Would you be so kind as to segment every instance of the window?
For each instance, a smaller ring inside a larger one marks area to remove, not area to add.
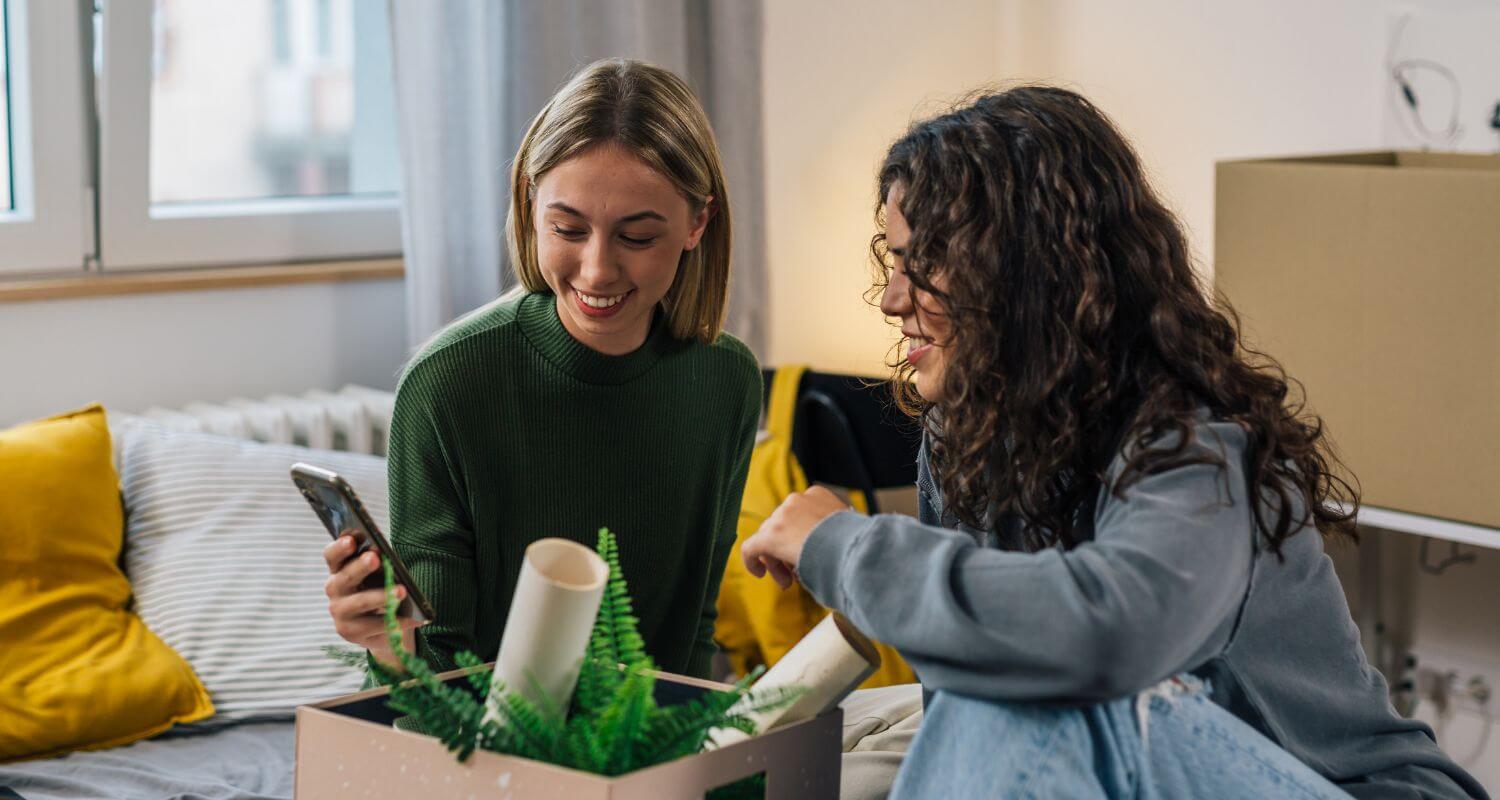
[[[399,252],[398,180],[387,18],[384,0],[105,0],[102,19],[103,41],[100,105],[101,262],[105,270],[238,262],[264,262],[381,255]]]
[[[398,170],[386,0],[96,0],[93,19],[81,0],[2,0],[6,30],[0,59],[0,272],[82,268],[89,260],[105,271],[238,263],[265,263],[388,255],[399,252]]]
[[[44,0],[0,0],[4,34],[0,36],[0,149],[0,274],[29,273],[45,270],[80,269],[93,248],[91,195],[87,188],[88,163],[83,92],[84,34],[77,4]]]
[[[383,118],[360,118],[357,114],[354,20],[347,14],[334,17],[329,0],[301,5],[273,0],[269,17],[264,2],[157,2],[156,61],[151,90],[151,202],[164,205],[220,201],[260,200],[277,197],[324,197],[356,194],[393,196],[396,187],[394,142],[377,136],[379,129],[390,129],[389,103],[382,104]],[[265,38],[245,34],[271,23]],[[368,147],[356,148],[354,142],[373,138]],[[275,42],[269,49],[259,45],[267,38]]]
[[[0,131],[4,131],[0,136],[0,211],[8,212],[13,210],[13,190],[11,186],[10,115],[8,51],[3,37],[0,37]],[[0,15],[5,15],[4,9],[0,9]]]

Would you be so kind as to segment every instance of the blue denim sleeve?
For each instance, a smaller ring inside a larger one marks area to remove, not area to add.
[[[926,688],[1000,699],[1090,702],[1133,694],[1197,663],[1224,646],[1248,585],[1255,544],[1242,464],[1245,437],[1236,425],[1204,424],[1190,449],[1210,448],[1225,464],[1186,465],[1143,477],[1120,498],[1101,493],[1094,540],[1067,551],[1012,552],[983,548],[969,535],[932,524],[942,512],[938,495],[922,509],[923,521],[899,515],[866,516],[842,511],[819,523],[805,543],[797,568],[802,581],[820,602],[843,613],[870,636],[895,646],[916,670]]]
[[[926,437],[924,436],[919,450],[917,483],[918,497],[918,520],[928,525],[941,525],[941,513],[937,504],[936,485],[930,470]]]

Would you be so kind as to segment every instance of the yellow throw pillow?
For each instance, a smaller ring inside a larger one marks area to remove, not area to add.
[[[55,755],[74,749],[103,749],[148,737],[179,723],[203,719],[214,712],[209,696],[190,666],[127,609],[132,587],[118,565],[123,535],[123,514],[104,408],[94,407],[0,431],[0,761]]]

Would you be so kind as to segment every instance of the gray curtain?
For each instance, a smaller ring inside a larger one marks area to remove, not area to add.
[[[601,57],[642,58],[678,72],[695,89],[709,114],[722,149],[736,229],[728,329],[759,353],[765,342],[764,194],[761,98],[761,0],[390,0],[398,127],[403,170],[403,233],[407,274],[408,338],[414,347],[452,319],[492,299],[515,282],[505,255],[503,226],[508,194],[508,166],[530,119],[577,68]]]

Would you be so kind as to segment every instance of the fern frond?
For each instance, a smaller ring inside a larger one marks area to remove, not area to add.
[[[621,660],[615,617],[619,612],[614,583],[619,573],[618,553],[615,540],[612,533],[606,528],[601,528],[598,533],[597,552],[607,565],[608,575],[595,628],[599,642],[598,652],[594,654],[601,663],[610,665],[619,664]]]
[[[526,680],[530,683],[532,696],[540,699],[531,703],[532,707],[545,718],[556,721],[560,726],[565,721],[566,715],[564,711],[559,708],[555,700],[541,685],[538,679],[528,670],[525,675]]]
[[[600,616],[610,627],[609,637],[613,646],[615,662],[632,669],[646,667],[650,660],[638,630],[639,620],[633,613],[633,603],[620,567],[617,544],[613,533],[606,528],[600,528],[598,551],[609,567],[609,577],[601,606]]]
[[[478,656],[469,651],[462,651],[455,654],[455,662],[460,668],[471,670],[465,678],[480,698],[487,698],[493,674],[492,670],[477,670],[485,664]]]
[[[395,581],[391,565],[387,561],[384,565],[386,590],[384,621],[388,639],[405,675],[377,664],[371,666],[382,679],[390,682],[390,699],[388,703],[392,708],[411,717],[419,729],[443,742],[448,749],[458,754],[459,760],[465,760],[473,751],[484,711],[479,701],[461,688],[447,685],[440,680],[423,659],[407,651],[402,641],[402,635],[396,614],[399,603],[395,596]]]
[[[573,713],[587,713],[604,705],[613,692],[618,679],[613,668],[614,662],[610,661],[613,655],[607,645],[602,626],[596,624],[592,630],[587,652],[581,668],[572,703]]]
[[[709,692],[690,701],[665,708],[648,724],[645,737],[652,744],[643,751],[642,758],[652,763],[657,763],[699,751],[710,730],[719,726],[729,708],[739,701],[740,694],[732,692]]]
[[[362,649],[348,648],[332,645],[326,645],[320,649],[326,656],[349,668],[354,669],[363,674],[370,671],[369,665],[368,652]]]
[[[570,762],[567,766],[603,775],[608,766],[609,754],[602,745],[595,730],[595,719],[588,717],[576,716],[567,723],[566,745]]]
[[[624,774],[636,765],[635,755],[649,746],[649,740],[645,739],[646,724],[657,708],[654,696],[655,677],[649,671],[629,670],[620,687],[609,704],[599,715],[595,728],[601,746],[607,754],[607,774]]]
[[[566,727],[555,717],[547,716],[523,696],[510,692],[505,692],[497,706],[502,722],[501,726],[519,746],[519,751],[514,754],[557,764],[558,742]]]
[[[641,757],[649,763],[658,763],[701,751],[711,732],[719,728],[733,728],[751,735],[758,733],[751,715],[791,705],[806,692],[802,687],[780,687],[759,693],[742,691],[710,692],[690,702],[667,708],[648,732],[648,740],[654,743]]]

